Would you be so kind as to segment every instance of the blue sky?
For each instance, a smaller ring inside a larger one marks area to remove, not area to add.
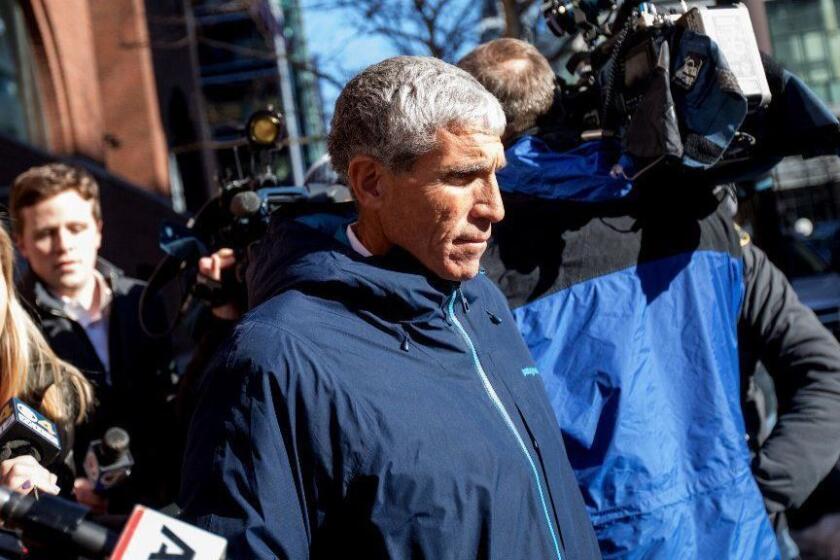
[[[348,73],[347,78],[369,65],[396,54],[385,40],[375,37],[357,35],[351,25],[346,23],[348,18],[343,16],[340,10],[313,10],[308,7],[322,2],[307,0],[302,0],[304,24],[308,47],[311,54],[319,60],[324,70],[338,77],[344,72]],[[334,103],[339,93],[338,88],[322,80],[322,91],[327,117],[331,116]]]

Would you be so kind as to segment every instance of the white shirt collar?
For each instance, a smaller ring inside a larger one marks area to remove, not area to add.
[[[353,227],[357,222],[348,225],[346,233],[351,246],[356,252],[360,254],[364,257],[369,257],[373,256],[371,252],[362,244],[354,232]]]
[[[93,309],[87,309],[75,299],[65,296],[59,298],[62,303],[65,312],[72,319],[79,323],[86,329],[91,324],[106,318],[110,310],[110,305],[113,299],[113,293],[108,284],[98,271],[94,271],[95,290],[93,300]]]

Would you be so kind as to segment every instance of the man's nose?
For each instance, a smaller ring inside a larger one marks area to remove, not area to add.
[[[485,184],[482,189],[481,194],[473,209],[473,217],[487,220],[491,223],[498,223],[505,217],[505,211],[498,184],[494,175]]]
[[[68,230],[60,229],[55,232],[55,247],[56,251],[61,252],[66,252],[72,247],[71,234]]]

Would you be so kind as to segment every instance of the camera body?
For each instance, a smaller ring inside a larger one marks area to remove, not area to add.
[[[589,32],[598,26],[599,15],[604,11],[613,9],[615,5],[614,0],[549,0],[543,4],[542,10],[548,26],[556,35],[561,36],[565,34],[572,35],[578,31]]]
[[[749,113],[766,109],[772,97],[748,11],[745,6],[676,8],[660,13],[653,3],[628,0],[618,5],[608,0],[548,0],[542,7],[549,27],[559,35],[580,34],[590,48],[571,57],[566,68],[576,77],[576,83],[560,83],[559,102],[564,126],[579,132],[579,142],[616,137],[634,157],[633,148],[641,143],[637,133],[642,121],[648,122],[658,107],[674,106],[673,123],[662,124],[663,129],[678,130],[676,143],[685,142],[697,114],[703,110],[697,98],[712,88],[722,89],[729,100],[745,100]],[[742,158],[750,138],[740,129],[748,112],[733,110],[726,123],[720,124],[724,134],[713,140],[719,144],[710,148],[715,155],[697,163],[696,158],[685,158],[681,166],[693,172],[700,168],[704,171],[724,162],[734,154]],[[679,162],[681,157],[669,152],[662,157],[638,158],[639,168],[661,161]],[[673,139],[658,138],[658,144],[673,144]],[[650,99],[655,89],[662,99]],[[634,130],[633,119],[639,120]]]
[[[723,53],[732,71],[735,75],[742,93],[746,97],[751,108],[767,107],[772,98],[748,9],[742,4],[732,7],[710,8],[700,9],[694,8],[679,18],[671,17],[678,25],[682,19],[686,27],[707,35],[716,43]]]
[[[263,237],[273,216],[281,209],[291,215],[325,209],[350,200],[349,191],[341,185],[314,184],[298,185],[283,184],[274,173],[278,158],[285,147],[286,134],[282,115],[270,107],[251,114],[243,132],[243,138],[231,147],[234,165],[219,182],[219,194],[207,202],[186,225],[167,222],[161,227],[159,243],[165,255],[150,279],[141,299],[141,322],[145,331],[153,337],[169,333],[180,320],[194,298],[214,306],[230,303],[245,305],[244,273],[247,267],[248,247]],[[178,317],[163,331],[154,331],[144,322],[148,302],[171,281],[176,278],[180,280],[182,297]],[[224,248],[233,249],[236,265],[222,271],[221,282],[198,275],[198,260]]]

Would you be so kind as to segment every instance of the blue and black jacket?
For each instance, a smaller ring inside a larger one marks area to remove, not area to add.
[[[565,153],[540,137],[523,136],[507,150],[508,167],[499,173],[507,214],[484,261],[490,277],[498,281],[514,309],[514,316],[541,370],[605,556],[620,558],[698,558],[711,554],[728,558],[771,558],[777,554],[750,468],[769,512],[776,513],[801,505],[838,459],[840,445],[840,345],[799,300],[784,275],[731,223],[729,206],[706,188],[685,182],[638,185],[611,177],[610,168],[617,155],[609,145],[589,144]],[[759,419],[748,414],[746,431],[740,408],[759,360],[773,377],[779,402],[778,419],[772,432],[757,439]],[[745,440],[748,433],[753,454],[751,460]]]
[[[500,292],[484,275],[459,284],[434,278],[413,259],[397,250],[384,257],[362,258],[342,238],[346,223],[333,225],[329,236],[301,222],[276,221],[252,264],[249,291],[254,309],[244,317],[209,369],[192,425],[185,460],[181,502],[186,520],[228,538],[232,558],[405,558],[600,559],[597,543],[540,378]]]
[[[770,559],[779,555],[761,494],[753,476],[740,403],[741,393],[738,347],[738,325],[745,289],[741,243],[729,216],[711,190],[678,184],[641,189],[609,175],[610,164],[617,156],[607,145],[587,144],[572,152],[558,153],[536,136],[524,136],[507,149],[508,166],[498,174],[507,212],[484,261],[489,276],[498,282],[513,308],[513,316],[541,372],[604,557],[659,559],[685,558]]]

